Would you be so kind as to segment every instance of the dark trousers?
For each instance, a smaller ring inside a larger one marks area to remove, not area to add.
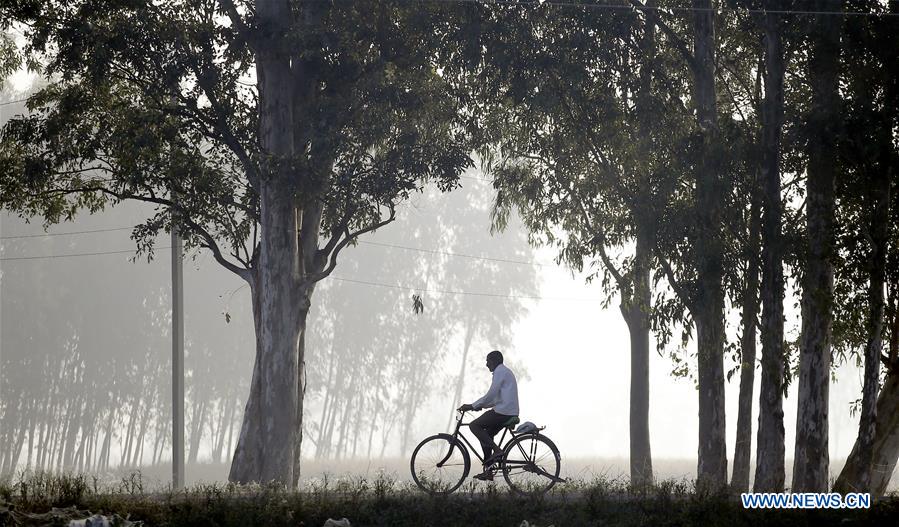
[[[489,410],[470,423],[469,427],[471,431],[480,442],[484,453],[485,460],[493,454],[494,448],[493,437],[503,428],[503,424],[512,416],[499,414],[491,410]]]

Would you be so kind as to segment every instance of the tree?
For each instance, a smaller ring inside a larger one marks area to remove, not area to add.
[[[835,180],[837,172],[836,139],[841,114],[838,82],[841,17],[829,13],[841,11],[840,1],[819,0],[812,3],[814,10],[826,13],[811,16],[809,25],[808,78],[812,92],[811,105],[808,116],[807,188],[808,196],[806,220],[807,225],[806,254],[803,272],[802,295],[802,328],[800,348],[797,425],[792,488],[793,492],[825,492],[829,486],[828,401],[831,358],[831,334],[833,297]]]
[[[899,169],[899,160],[893,142],[893,134],[898,118],[896,107],[899,102],[899,85],[890,72],[899,60],[899,49],[891,37],[896,27],[891,18],[860,17],[846,22],[843,60],[846,65],[846,131],[839,144],[841,165],[847,171],[838,186],[840,227],[837,242],[841,264],[836,273],[835,296],[834,348],[838,356],[863,357],[864,371],[858,436],[846,464],[834,484],[834,490],[841,492],[871,492],[879,496],[884,490],[883,462],[874,465],[875,447],[887,433],[894,408],[883,404],[891,397],[878,398],[881,380],[880,363],[884,362],[887,368],[884,388],[891,387],[895,368],[888,356],[883,354],[884,343],[895,339],[895,327],[888,327],[889,299],[884,299],[884,289],[896,280],[894,265],[896,245],[896,204],[895,175]],[[881,12],[881,6],[861,1],[861,8],[873,13]],[[896,13],[896,6],[890,6],[890,12]]]
[[[4,129],[0,149],[0,204],[21,214],[42,216],[48,224],[128,199],[157,204],[159,212],[134,230],[140,251],[152,251],[152,239],[160,230],[179,229],[189,247],[204,247],[225,267],[250,284],[256,335],[256,355],[250,393],[230,475],[231,481],[274,481],[293,486],[299,474],[299,446],[302,441],[304,338],[314,285],[332,273],[340,251],[359,236],[392,222],[396,204],[431,179],[445,190],[454,186],[459,172],[470,164],[469,145],[452,82],[437,72],[437,51],[451,54],[451,43],[441,40],[439,6],[431,8],[392,2],[341,3],[262,1],[252,4],[190,0],[156,5],[86,0],[79,2],[22,3],[0,8],[5,27],[16,21],[24,27],[31,62],[44,61],[48,86],[29,99],[30,115],[12,120]]]
[[[666,109],[681,105],[676,98],[660,98],[654,88],[658,71],[654,21],[628,12],[598,18],[592,10],[569,10],[562,17],[557,10],[529,9],[525,12],[498,7],[483,15],[490,20],[481,29],[479,44],[484,46],[482,69],[487,80],[477,92],[491,104],[486,118],[499,152],[487,162],[498,189],[495,226],[503,229],[513,208],[519,211],[533,241],[559,248],[559,259],[578,271],[597,264],[587,280],[601,279],[609,302],[615,293],[630,335],[631,380],[630,399],[630,481],[637,486],[652,482],[652,462],[649,429],[649,335],[652,315],[651,280],[654,247],[655,207],[667,145],[655,133]],[[676,122],[681,112],[674,111],[670,120]],[[595,39],[596,34],[606,34],[605,40]]]
[[[780,15],[768,12],[763,15],[760,25],[763,31],[765,96],[762,105],[762,151],[760,173],[760,183],[763,189],[762,269],[762,318],[761,322],[762,370],[759,399],[759,418],[754,488],[755,492],[782,492],[784,487],[785,453],[783,411],[785,354],[784,345],[784,322],[783,305],[785,290],[783,263],[784,242],[782,230],[783,210],[781,191],[781,147],[784,116],[784,85],[785,63],[782,34],[783,22]]]

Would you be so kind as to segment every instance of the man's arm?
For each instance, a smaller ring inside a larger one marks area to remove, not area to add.
[[[475,410],[480,410],[484,408],[489,408],[495,406],[495,400],[499,394],[502,381],[502,373],[498,375],[494,374],[491,385],[487,393],[482,397],[473,403],[471,404]]]

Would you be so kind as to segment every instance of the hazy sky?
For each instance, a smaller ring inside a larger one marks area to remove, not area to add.
[[[551,265],[538,267],[541,301],[526,301],[529,312],[514,328],[514,346],[503,351],[511,364],[525,364],[529,377],[519,383],[522,418],[544,426],[566,456],[628,456],[628,397],[629,385],[628,332],[614,301],[606,311],[600,305],[601,292],[599,284],[586,285],[582,276],[572,276],[569,270]],[[691,379],[676,379],[668,375],[673,366],[668,358],[652,353],[650,366],[651,378],[650,424],[653,455],[658,458],[695,458],[697,441],[697,396]],[[210,256],[204,254],[185,265],[185,292],[188,318],[211,321],[207,331],[235,332],[238,326],[226,324],[222,313],[227,295],[243,283],[215,263]],[[856,419],[849,416],[849,402],[860,396],[860,373],[855,367],[841,367],[837,382],[831,386],[831,459],[846,457],[856,436]],[[118,265],[138,282],[155,281],[165,286],[170,267],[169,252],[162,249],[153,262],[129,263],[127,254],[82,257],[107,259],[106,265]],[[55,227],[51,232],[64,232],[130,225],[142,218],[139,207],[130,206]],[[127,230],[75,237],[71,252],[133,249]],[[448,401],[436,394],[429,406],[433,410],[420,413],[416,427],[423,435],[446,427]],[[728,459],[732,460],[736,418],[738,375],[727,386]],[[39,223],[27,225],[3,213],[0,225],[1,236],[41,233]],[[795,384],[785,402],[787,454],[791,458],[795,424]],[[463,399],[470,402],[487,389],[488,375],[484,368],[466,384]],[[417,198],[415,211],[403,206],[398,222],[386,229],[401,229],[411,215],[427,214],[434,205]],[[95,292],[113,298],[129,295],[128,290],[106,291],[101,276],[71,276],[72,280],[97,280]],[[361,295],[410,295],[404,292],[359,285]],[[38,249],[12,251],[4,242],[1,257],[47,255]],[[499,258],[506,256],[492,253],[490,247],[469,247],[464,253]],[[534,260],[550,264],[555,254],[552,249],[538,249]],[[474,343],[472,353],[483,355],[494,346],[482,340]],[[787,301],[787,328],[797,325],[798,314]],[[248,302],[247,289],[236,294],[231,303]],[[447,353],[459,356],[458,343],[449,342]],[[384,277],[380,282],[402,284],[402,277]],[[187,327],[189,338],[200,339],[203,333]],[[425,249],[440,249],[423,240],[413,241]],[[487,193],[491,185],[472,180],[466,186],[482,185]],[[0,262],[0,270],[9,265],[24,265],[19,262]],[[161,361],[168,358],[169,349],[161,350]],[[437,290],[451,284],[429,284]],[[159,246],[168,245],[168,238],[161,237]],[[758,373],[754,404],[757,409]],[[54,260],[60,267],[67,259]],[[40,247],[36,245],[20,245],[16,247]],[[369,240],[378,240],[377,232]],[[489,225],[485,215],[484,229]]]
[[[525,364],[530,378],[519,381],[522,418],[545,426],[565,456],[628,456],[629,345],[627,329],[614,300],[607,310],[600,308],[601,289],[598,284],[586,285],[583,276],[574,276],[565,268],[551,265],[537,267],[542,300],[525,302],[530,311],[514,328],[514,346],[502,350],[510,363]],[[692,379],[676,379],[668,375],[673,366],[668,358],[651,354],[650,429],[653,455],[657,458],[695,458],[697,447],[697,396]],[[225,298],[243,283],[204,254],[185,265],[185,288],[187,316],[213,321],[217,325],[204,330],[229,334],[239,330],[237,325],[224,323]],[[861,371],[852,365],[841,366],[830,392],[830,451],[832,460],[846,458],[857,434],[857,417],[850,416],[849,403],[860,397]],[[106,265],[119,265],[139,282],[154,281],[165,286],[170,268],[169,252],[162,250],[154,262],[131,264],[128,254],[82,257],[107,259]],[[109,213],[81,217],[73,224],[57,226],[50,232],[64,232],[131,225],[147,217],[148,209],[132,206]],[[127,230],[75,238],[72,252],[84,252],[134,249]],[[435,395],[429,406],[433,411],[420,413],[417,427],[423,435],[446,427],[448,401]],[[728,461],[732,463],[739,378],[737,374],[727,386]],[[792,458],[796,412],[795,382],[785,402],[786,457]],[[39,222],[28,225],[2,212],[0,216],[0,236],[41,233]],[[466,383],[463,400],[470,402],[487,390],[488,377],[485,370]],[[415,199],[417,208],[402,207],[399,220],[386,229],[403,229],[403,222],[438,205]],[[5,242],[0,248],[0,257],[44,255],[37,244],[16,246],[39,248],[13,252]],[[791,336],[800,321],[792,299],[786,299],[787,334]],[[129,291],[106,292],[101,276],[72,276],[72,280],[97,280],[96,294],[119,298]],[[468,247],[464,253],[501,259],[506,255],[492,253],[490,247]],[[545,248],[536,250],[535,261],[551,263],[556,251]],[[13,80],[13,89],[24,89],[31,79],[20,72]],[[490,183],[469,179],[463,184],[492,193]],[[482,355],[493,348],[490,342],[474,342],[473,353]],[[231,299],[233,303],[249,301],[246,288]],[[408,292],[380,289],[375,294],[407,296]],[[10,107],[0,108],[0,123],[9,117]],[[754,406],[757,413],[759,373],[757,369]],[[415,240],[424,249],[441,249],[422,240]],[[383,282],[400,283],[403,277],[381,277]],[[0,271],[8,265],[24,265],[18,262],[0,262]],[[485,215],[482,223],[487,230],[490,221]],[[753,441],[758,420],[753,418]],[[168,238],[162,237],[159,245],[168,245]],[[60,271],[66,258],[57,260]],[[378,240],[377,232],[366,240]],[[447,284],[429,284],[436,289]],[[160,350],[166,359],[170,350]],[[446,351],[458,355],[459,348]],[[0,354],[4,344],[0,334]],[[199,331],[192,338],[203,338]]]

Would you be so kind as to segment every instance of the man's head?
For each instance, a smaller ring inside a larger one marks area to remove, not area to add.
[[[492,373],[498,365],[503,363],[503,356],[501,352],[497,350],[493,350],[487,355],[486,360],[486,366]]]

